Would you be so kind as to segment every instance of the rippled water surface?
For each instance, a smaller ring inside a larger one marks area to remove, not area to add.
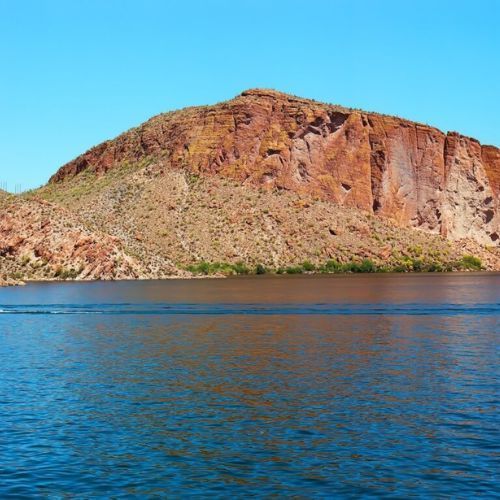
[[[499,390],[498,343],[500,328],[500,275],[394,275],[311,277],[259,277],[218,280],[68,284],[38,284],[0,290],[0,497],[78,496],[83,497],[287,496],[310,497],[408,496],[467,498],[498,496],[499,444]]]

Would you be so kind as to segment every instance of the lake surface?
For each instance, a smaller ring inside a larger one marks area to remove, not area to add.
[[[445,497],[458,498],[499,497],[499,392],[500,274],[428,275],[386,275],[258,277],[210,280],[98,283],[38,284],[0,290],[0,497],[78,496],[83,497],[289,496],[309,497]]]

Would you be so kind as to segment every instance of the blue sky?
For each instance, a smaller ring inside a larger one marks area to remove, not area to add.
[[[7,181],[11,191],[18,182],[25,188],[42,185],[57,168],[90,147],[144,121],[154,114],[190,105],[214,103],[231,97],[250,87],[268,87],[323,101],[401,116],[476,137],[482,142],[500,146],[500,0],[440,0],[411,2],[403,0],[170,0],[0,0],[0,184]]]

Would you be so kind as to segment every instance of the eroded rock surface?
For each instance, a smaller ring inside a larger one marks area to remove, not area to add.
[[[12,196],[0,198],[0,281],[2,285],[14,284],[25,279],[116,279],[139,278],[144,275],[144,270],[139,262],[125,252],[121,243],[118,239],[100,232],[89,230],[73,213],[42,200],[27,200]]]
[[[142,262],[150,278],[166,277],[172,267],[182,270],[195,263],[243,263],[253,270],[259,263],[270,270],[296,266],[306,261],[318,267],[331,259],[344,263],[369,259],[378,266],[390,269],[415,269],[423,265],[437,269],[461,269],[459,262],[465,254],[480,258],[484,269],[500,269],[500,251],[484,247],[470,239],[451,241],[438,234],[431,234],[402,225],[389,218],[379,217],[357,208],[342,207],[334,203],[286,190],[268,189],[214,175],[193,175],[189,171],[166,168],[162,160],[139,169],[117,169],[104,176],[77,176],[70,182],[47,185],[38,195],[59,203],[79,214],[89,227],[120,239],[125,247]]]
[[[435,233],[454,239],[470,238],[484,245],[499,245],[500,224],[499,211],[500,171],[500,150],[493,146],[481,146],[476,140],[453,133],[445,134],[438,129],[398,118],[323,104],[273,91],[252,89],[230,101],[213,106],[190,108],[157,116],[142,125],[96,147],[61,168],[51,179],[52,183],[64,182],[83,172],[105,173],[112,169],[128,165],[162,161],[166,169],[186,170],[195,174],[215,174],[246,184],[287,190],[394,219],[397,223]]]

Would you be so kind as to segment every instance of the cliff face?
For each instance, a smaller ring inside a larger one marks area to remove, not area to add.
[[[96,147],[61,168],[51,179],[52,184],[65,181],[85,171],[100,174],[127,164],[161,163],[165,170],[182,170],[197,174],[215,174],[246,184],[287,190],[393,219],[401,224],[440,234],[451,239],[469,238],[485,245],[499,245],[500,224],[499,205],[500,177],[500,150],[492,146],[482,146],[475,140],[453,133],[445,134],[434,128],[397,118],[338,107],[301,99],[277,92],[257,89],[248,91],[228,102],[208,107],[191,108],[154,117],[146,123]]]
[[[500,249],[485,248],[471,240],[450,241],[437,234],[432,234],[399,225],[387,218],[378,217],[355,208],[341,207],[333,203],[301,195],[290,190],[270,190],[230,180],[218,175],[195,175],[183,169],[169,169],[161,160],[142,167],[124,167],[100,176],[77,175],[72,182],[48,185],[38,191],[35,196],[59,203],[79,217],[88,228],[111,236],[120,241],[126,252],[140,262],[147,278],[166,278],[202,263],[218,263],[224,266],[242,263],[253,271],[258,265],[276,271],[308,264],[320,269],[329,259],[347,264],[368,259],[380,268],[400,270],[471,269],[463,260],[465,255],[479,258],[484,269],[500,270]]]

